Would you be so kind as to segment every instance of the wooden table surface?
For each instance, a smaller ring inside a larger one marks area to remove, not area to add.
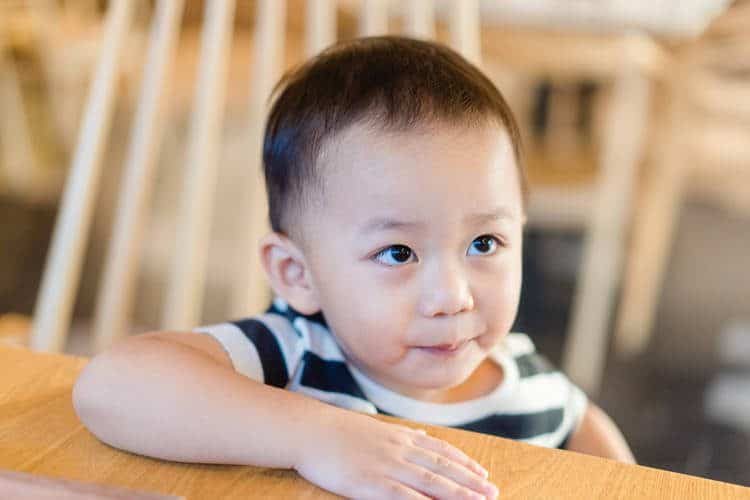
[[[298,476],[295,472],[252,467],[181,464],[146,458],[114,449],[100,442],[84,428],[74,413],[71,401],[71,390],[77,374],[88,361],[84,358],[34,353],[21,348],[0,345],[0,468],[46,476],[115,486],[142,491],[183,496],[188,499],[301,498],[328,498],[332,496]],[[433,435],[453,443],[488,468],[491,478],[499,486],[502,499],[673,499],[677,500],[750,499],[750,488],[638,466],[628,465],[566,451],[551,450],[475,433],[420,425]]]

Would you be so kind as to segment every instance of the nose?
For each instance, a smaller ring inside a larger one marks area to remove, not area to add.
[[[419,308],[421,314],[426,317],[431,317],[457,314],[461,312],[470,311],[474,308],[474,301],[470,286],[465,269],[458,264],[433,265],[433,269],[427,270],[420,299]]]

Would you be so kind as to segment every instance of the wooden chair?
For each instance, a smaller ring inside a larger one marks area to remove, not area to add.
[[[99,63],[95,72],[48,257],[34,317],[31,345],[36,350],[61,351],[65,344],[102,169],[101,156],[106,145],[115,97],[115,82],[135,3],[130,0],[112,0],[108,8]],[[183,0],[159,0],[156,4],[138,104],[124,170],[119,205],[102,281],[93,330],[95,350],[100,350],[127,332],[129,312],[132,306],[144,217],[149,205],[155,159],[163,132],[163,109],[168,86],[167,76],[183,9]],[[230,48],[234,1],[206,2],[197,88],[193,105],[178,234],[162,327],[172,329],[189,328],[199,323],[210,215],[217,170],[217,151],[222,117],[227,55]],[[286,2],[281,0],[258,0],[255,34],[255,61],[249,124],[249,140],[259,152],[267,96],[282,67],[280,54],[283,49]],[[263,308],[269,292],[260,275],[255,246],[266,225],[259,155],[252,155],[248,166],[253,171],[246,210],[249,232],[240,244],[249,258],[246,270],[238,270],[230,314]],[[478,2],[462,1],[450,29],[456,47],[472,60],[479,61]],[[307,31],[308,55],[334,40],[333,2],[329,0],[308,1]],[[384,0],[367,0],[361,11],[363,33],[371,34],[383,29],[388,5]],[[409,26],[413,35],[422,36],[430,31],[430,2],[414,1]]]
[[[37,159],[33,148],[28,115],[25,109],[19,76],[13,60],[6,56],[3,40],[0,34],[0,107],[4,110],[0,117],[0,135],[3,139],[0,143],[0,192],[7,195],[19,195],[25,198],[38,199],[45,190],[37,188],[41,185],[37,181],[40,174]]]
[[[606,90],[597,129],[599,142],[593,181],[572,185],[566,184],[532,185],[528,211],[530,226],[544,228],[584,228],[583,251],[563,355],[563,370],[592,396],[597,393],[602,378],[610,336],[610,323],[621,278],[632,204],[632,194],[644,150],[644,130],[650,119],[650,98],[652,82],[659,79],[667,59],[661,48],[647,36],[627,34],[562,33],[549,31],[504,28],[484,31],[486,60],[499,61],[514,74],[522,76],[505,89],[516,106],[531,105],[528,95],[529,82],[545,79],[562,82],[593,81]],[[521,116],[530,114],[529,109],[516,109]]]
[[[0,107],[3,111],[0,118],[0,194],[38,205],[55,203],[62,186],[62,170],[48,164],[49,160],[34,146],[38,139],[33,132],[38,120],[32,120],[18,67],[18,62],[12,53],[28,54],[34,52],[41,36],[49,36],[51,26],[44,22],[30,9],[19,3],[6,6],[0,21]],[[54,110],[50,114],[54,122],[59,124],[64,115],[68,125],[75,114],[70,111],[76,100],[72,94],[66,101],[54,100],[56,108],[66,108],[68,112]],[[56,82],[47,79],[45,87],[52,88]],[[45,50],[36,50],[36,54],[44,58]],[[51,127],[59,133],[63,127]],[[81,78],[83,72],[79,71],[77,77]]]
[[[618,351],[626,357],[636,356],[645,350],[651,338],[671,244],[682,203],[689,192],[723,206],[736,213],[750,214],[750,86],[746,75],[750,64],[749,38],[746,33],[750,22],[750,3],[737,6],[710,26],[706,34],[678,51],[667,85],[667,107],[657,126],[657,145],[635,222],[627,275],[624,282],[621,306],[617,321],[615,338]]]
[[[599,177],[588,198],[583,264],[575,300],[570,339],[565,350],[564,367],[571,377],[591,393],[595,393],[601,380],[608,340],[608,326],[619,276],[634,179],[642,151],[642,134],[649,110],[649,84],[663,66],[663,53],[648,37],[631,35],[599,36],[520,31],[485,27],[480,38],[478,0],[442,3],[450,43],[476,64],[482,62],[481,44],[485,49],[484,60],[497,60],[516,73],[557,75],[563,78],[591,77],[612,87],[604,128]],[[100,158],[106,144],[120,52],[127,35],[133,8],[131,0],[112,0],[107,15],[104,40],[58,220],[35,314],[32,344],[35,349],[60,351],[65,341],[101,171]],[[194,98],[185,169],[183,197],[172,269],[162,327],[172,329],[190,328],[200,322],[209,226],[217,174],[217,154],[234,4],[233,0],[206,2],[197,90]],[[148,209],[154,164],[163,130],[162,110],[168,86],[167,76],[182,9],[182,0],[157,1],[141,91],[123,178],[120,204],[102,282],[93,331],[96,351],[128,332],[128,318],[132,306],[144,216]],[[287,2],[280,0],[257,0],[252,91],[249,107],[248,139],[255,151],[259,151],[267,96],[282,67]],[[260,159],[257,153],[246,163],[251,173],[242,212],[248,228],[238,246],[247,257],[245,268],[237,270],[228,315],[234,316],[261,309],[269,296],[262,279],[255,244],[266,228]],[[306,54],[311,55],[335,39],[335,5],[358,16],[362,35],[387,32],[388,0],[308,0],[306,22]],[[406,33],[419,37],[435,36],[435,4],[429,0],[413,0],[400,3]],[[531,200],[531,222],[559,209],[554,192],[540,192]]]

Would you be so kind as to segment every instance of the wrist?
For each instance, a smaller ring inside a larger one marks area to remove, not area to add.
[[[346,418],[349,412],[307,396],[294,394],[294,396],[299,397],[302,404],[290,414],[290,423],[286,437],[287,443],[287,449],[291,452],[289,457],[291,469],[297,470],[312,459],[318,459],[327,439],[330,434],[329,430],[336,427],[341,418]]]
[[[311,404],[311,411],[299,412],[299,425],[295,427],[296,431],[292,448],[295,450],[293,454],[293,464],[292,468],[298,471],[300,467],[310,466],[311,462],[319,461],[326,450],[335,449],[335,443],[350,419],[366,418],[366,415],[344,409],[310,398],[305,397]]]

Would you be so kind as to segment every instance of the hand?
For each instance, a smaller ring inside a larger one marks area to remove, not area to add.
[[[337,411],[325,414],[324,421],[311,423],[310,432],[306,435],[295,464],[295,470],[308,481],[337,494],[360,499],[476,499],[495,498],[498,492],[496,487],[486,479],[487,473],[480,465],[452,445],[427,435],[424,431],[379,421],[366,415],[335,409]]]

